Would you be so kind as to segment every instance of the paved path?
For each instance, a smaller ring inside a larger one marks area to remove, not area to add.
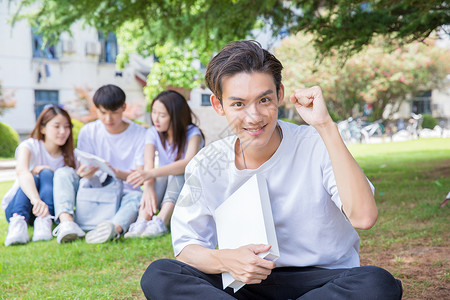
[[[16,161],[12,159],[10,160],[0,160],[0,182],[10,181],[14,181],[16,177],[15,167],[16,165]]]

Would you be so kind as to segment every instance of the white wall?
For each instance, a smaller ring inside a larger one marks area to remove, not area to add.
[[[433,90],[432,95],[432,113],[434,117],[441,118],[445,118],[443,117],[449,118],[450,116],[450,75],[449,75],[446,81],[445,86],[443,89],[439,90]]]
[[[211,95],[213,93],[207,88],[193,88],[190,94],[190,98],[189,105],[192,107],[198,107],[202,106],[202,95],[205,94]]]
[[[17,22],[12,29],[8,21],[14,11],[14,5],[8,12],[8,1],[0,1],[0,78],[4,89],[16,91],[14,97],[17,101],[15,108],[7,110],[0,118],[0,122],[8,123],[22,135],[28,134],[35,124],[34,105],[35,99],[34,90],[59,90],[59,103],[63,105],[76,99],[75,87],[90,88],[92,95],[97,88],[105,84],[116,84],[124,90],[127,96],[127,103],[137,103],[145,107],[145,101],[141,84],[135,79],[133,67],[128,67],[122,70],[122,77],[116,77],[116,64],[98,64],[98,55],[90,55],[86,53],[86,48],[89,43],[98,43],[97,31],[92,28],[82,29],[79,22],[72,26],[72,38],[67,34],[62,34],[59,50],[67,50],[67,42],[72,40],[73,46],[70,52],[64,52],[57,60],[37,58],[32,58],[32,39],[31,28],[26,21]],[[47,63],[50,72],[50,76],[37,81],[38,72]]]
[[[194,114],[198,117],[199,121],[199,127],[203,132],[205,136],[207,144],[227,136],[231,134],[228,125],[226,118],[217,114],[211,106],[198,106],[196,107],[191,107]]]

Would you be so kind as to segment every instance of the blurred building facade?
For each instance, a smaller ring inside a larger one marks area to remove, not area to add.
[[[80,23],[74,24],[72,28],[72,37],[68,34],[63,34],[58,44],[51,47],[42,47],[42,37],[24,20],[18,21],[12,28],[9,21],[15,11],[14,2],[9,3],[12,7],[8,7],[8,1],[0,1],[0,78],[4,90],[14,92],[15,107],[7,110],[0,117],[0,121],[12,126],[23,138],[31,132],[37,117],[45,105],[50,104],[61,105],[69,110],[75,117],[82,117],[89,113],[86,109],[80,92],[92,95],[95,90],[105,84],[114,84],[120,86],[125,92],[127,96],[127,102],[145,107],[145,100],[140,79],[139,65],[129,65],[123,70],[117,72],[115,62],[119,49],[116,37],[113,33],[103,33],[91,28],[82,28]]]
[[[430,114],[438,120],[438,124],[442,127],[450,128],[450,73],[443,83],[440,89],[426,90],[412,96],[405,100],[400,102],[397,113],[393,114],[395,119],[409,119],[412,113],[417,114]],[[387,117],[392,107],[388,106],[383,117]]]

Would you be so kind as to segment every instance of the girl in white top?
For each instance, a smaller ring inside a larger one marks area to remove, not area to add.
[[[174,91],[164,91],[154,99],[151,106],[153,127],[147,130],[146,138],[144,170],[134,172],[128,176],[127,182],[136,186],[144,184],[145,186],[140,208],[138,219],[130,228],[125,237],[155,237],[166,233],[175,204],[184,182],[184,174],[186,165],[204,145],[204,138],[200,129],[192,123],[193,114],[185,98],[180,94]],[[155,155],[158,151],[158,168],[155,168]],[[155,215],[160,208],[159,215]]]
[[[75,167],[73,148],[72,126],[69,114],[63,109],[56,106],[45,107],[38,118],[29,138],[21,143],[16,150],[16,156],[17,163],[16,170],[18,178],[2,200],[2,207],[5,211],[7,221],[10,222],[5,245],[28,243],[29,239],[27,228],[27,224],[34,220],[34,228],[33,241],[46,240],[51,240],[52,219],[54,214],[53,197],[53,172],[57,169],[64,166]]]

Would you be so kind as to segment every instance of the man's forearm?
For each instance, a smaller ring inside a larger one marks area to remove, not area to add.
[[[129,175],[133,172],[129,171],[119,170],[120,169],[113,168],[114,171],[117,178],[122,180],[125,181],[127,180],[128,175]],[[136,170],[143,170],[144,167],[142,166],[137,166]]]
[[[372,191],[368,182],[363,172],[345,145],[341,138],[335,122],[316,128],[321,136],[325,144],[329,154],[333,169],[340,197],[343,204],[344,211],[354,227],[361,229],[369,229],[375,224],[378,214]]]
[[[177,260],[181,261],[207,274],[217,274],[225,272],[219,257],[219,250],[213,249],[209,249],[199,245],[192,244],[185,247],[177,257],[176,256]]]
[[[115,173],[117,178],[125,181],[127,178],[127,176],[132,172],[128,172],[121,170],[115,169]]]

